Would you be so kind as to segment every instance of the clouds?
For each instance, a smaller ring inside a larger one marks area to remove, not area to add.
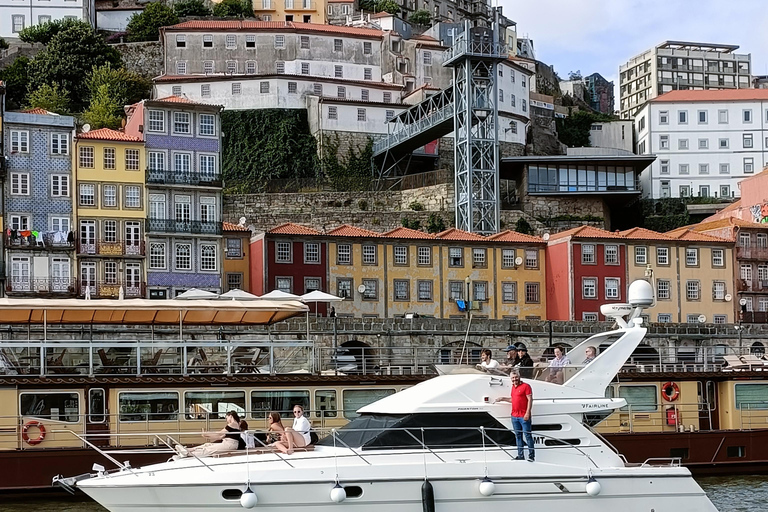
[[[501,0],[505,15],[517,23],[518,35],[533,38],[538,59],[554,65],[561,77],[579,68],[585,76],[597,71],[610,80],[616,80],[619,66],[630,58],[666,40],[676,40],[740,45],[739,53],[752,53],[753,74],[768,74],[768,32],[764,29],[768,24],[768,9],[764,0],[615,0],[539,0],[535,1]]]

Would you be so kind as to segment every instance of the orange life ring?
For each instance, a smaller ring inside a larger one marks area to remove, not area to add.
[[[38,421],[32,420],[24,424],[22,431],[22,439],[28,444],[33,446],[39,444],[43,442],[46,436],[46,430],[43,424]],[[38,429],[39,433],[38,437],[33,439],[29,437],[28,432],[31,427],[35,427]]]
[[[678,399],[680,394],[680,390],[677,384],[673,382],[668,382],[663,384],[661,390],[661,394],[663,399],[670,402],[674,402]]]

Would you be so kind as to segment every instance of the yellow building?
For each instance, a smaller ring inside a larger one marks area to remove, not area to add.
[[[226,292],[235,289],[239,289],[247,292],[251,292],[250,280],[250,241],[251,231],[246,227],[227,222],[223,222],[223,236],[222,240],[224,257],[223,262],[223,291]]]
[[[146,272],[144,230],[144,220],[147,216],[145,190],[145,163],[142,139],[118,131],[105,128],[77,135],[73,166],[75,170],[77,198],[76,215],[78,238],[76,250],[80,280],[80,294],[85,295],[87,291],[91,297],[119,297],[121,288],[125,297],[145,297]]]
[[[326,23],[326,0],[254,0],[253,5],[254,13],[263,21],[289,21],[307,23],[322,24]]]
[[[666,233],[659,233],[641,228],[634,228],[620,233],[628,240],[628,283],[640,279],[652,279],[655,286],[656,304],[646,311],[651,322],[671,323],[734,323],[732,296],[734,297],[733,242],[683,228]]]

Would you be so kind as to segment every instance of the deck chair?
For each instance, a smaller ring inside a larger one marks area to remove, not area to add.
[[[102,367],[103,373],[116,373],[117,367],[114,361],[107,356],[106,351],[102,348],[97,351],[99,356]]]
[[[142,360],[142,373],[151,372],[157,372],[158,365],[161,357],[163,353],[163,350],[157,350],[152,358],[146,360]]]
[[[235,362],[240,363],[240,367],[238,368],[237,373],[260,373],[260,368],[263,364],[263,360],[268,356],[268,352],[264,351],[262,347],[256,347],[250,357],[246,354],[238,358],[237,362],[233,356],[233,363]],[[245,348],[244,346],[239,348]]]
[[[722,355],[723,359],[727,364],[729,369],[747,369],[749,365],[744,362],[739,356],[733,355]]]
[[[74,374],[78,373],[77,369],[69,367],[64,366],[63,361],[68,349],[64,348],[57,358],[53,359],[48,359],[46,364],[52,373],[61,374]]]
[[[753,367],[758,367],[763,368],[765,361],[758,357],[752,354],[741,356],[742,362],[750,367],[750,369]]]
[[[22,373],[22,369],[14,353],[9,351],[4,348],[0,350],[0,374],[7,375],[18,375]]]

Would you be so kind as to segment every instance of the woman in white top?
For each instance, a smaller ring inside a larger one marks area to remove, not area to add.
[[[310,444],[311,440],[310,434],[311,426],[308,420],[304,415],[304,411],[302,405],[295,405],[293,410],[294,416],[293,428],[285,428],[285,434],[280,441],[273,445],[283,453],[292,454],[295,447],[304,447]]]

